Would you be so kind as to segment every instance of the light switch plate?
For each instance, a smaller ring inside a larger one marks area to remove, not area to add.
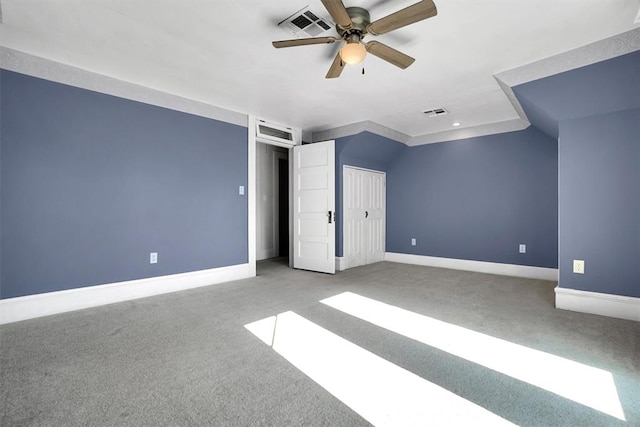
[[[158,254],[156,253],[150,253],[150,264],[157,264],[158,260]]]
[[[412,238],[411,240],[411,244],[412,246],[416,246],[416,238]]]
[[[584,274],[585,262],[584,260],[573,260],[573,273],[580,274]]]
[[[526,253],[526,244],[520,244],[519,247],[519,253],[523,254]]]
[[[239,195],[244,195],[245,193],[245,187],[243,186],[239,186]]]

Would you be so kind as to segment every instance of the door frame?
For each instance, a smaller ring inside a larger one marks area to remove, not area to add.
[[[289,218],[288,224],[289,250],[289,260],[288,264],[289,268],[294,268],[293,262],[294,246],[294,183],[292,178],[294,173],[293,166],[294,155],[293,152],[293,145],[280,143],[262,138],[258,138],[255,131],[255,127],[258,120],[257,116],[248,115],[247,128],[248,133],[247,148],[247,187],[244,192],[248,198],[247,203],[248,216],[247,233],[248,238],[247,247],[247,260],[250,277],[257,275],[256,262],[257,264],[257,142],[283,147],[288,149],[289,198],[288,202]],[[338,271],[337,267],[334,271]]]
[[[279,211],[279,206],[276,206],[276,200],[278,200],[279,174],[277,170],[278,166],[278,159],[287,160],[291,152],[288,150],[283,151],[279,150],[272,150],[266,149],[270,155],[264,159],[274,173],[270,182],[263,184],[271,187],[273,199],[272,212]],[[274,234],[274,245],[273,250],[277,255],[279,252],[279,241],[278,237],[279,229],[279,219],[274,216],[272,225]],[[256,191],[262,187],[258,181],[258,172],[260,168],[258,164],[258,144],[268,145],[272,147],[286,148],[276,144],[267,144],[258,139],[256,142]],[[258,218],[261,212],[260,203],[260,194],[256,194],[256,262],[259,251],[261,250],[257,247],[258,239],[257,235],[259,226]],[[261,259],[267,259],[271,257],[270,255],[265,256],[264,252]],[[291,172],[287,169],[287,175]]]
[[[291,254],[293,253],[293,220],[292,216],[293,208],[293,183],[291,179],[293,172],[293,154],[292,150],[293,146],[278,143],[267,139],[257,138],[255,129],[257,118],[252,115],[248,115],[248,154],[247,152],[248,163],[247,190],[245,192],[248,198],[247,202],[248,216],[248,260],[250,276],[256,276],[257,248],[257,151],[257,142],[288,148],[289,200],[288,206],[289,212],[289,267],[293,269],[293,262]]]

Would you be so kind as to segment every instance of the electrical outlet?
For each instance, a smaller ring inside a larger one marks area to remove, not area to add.
[[[584,274],[585,262],[584,260],[573,260],[573,273],[580,274]]]
[[[239,186],[239,195],[244,195],[245,193],[245,187],[243,186]]]
[[[150,253],[150,264],[157,264],[158,260],[158,254],[156,253]]]
[[[526,253],[526,244],[520,244],[519,247],[519,253],[523,254]]]
[[[416,246],[416,238],[412,238],[411,240],[411,244],[412,246]]]

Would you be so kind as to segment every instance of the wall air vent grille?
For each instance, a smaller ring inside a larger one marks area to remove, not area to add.
[[[292,146],[301,144],[301,137],[302,133],[300,129],[267,122],[258,118],[255,123],[256,139],[259,142],[266,142],[272,144],[289,148]]]
[[[436,117],[448,114],[448,110],[444,108],[433,108],[435,109],[424,110],[423,113],[427,115],[429,117]]]
[[[289,129],[286,130],[276,129],[267,125],[259,124],[259,133],[265,136],[268,136],[286,140],[291,141],[293,140],[293,136],[291,130]]]
[[[278,26],[287,30],[295,36],[300,38],[311,37],[316,37],[325,32],[331,29],[334,25],[328,17],[321,14],[310,11],[308,6],[293,14],[279,23]]]

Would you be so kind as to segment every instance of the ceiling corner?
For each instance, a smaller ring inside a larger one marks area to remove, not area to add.
[[[499,122],[486,124],[472,127],[428,134],[417,136],[412,138],[408,145],[413,146],[451,141],[490,135],[524,130],[530,126],[529,120],[518,118]]]
[[[366,131],[378,135],[407,145],[412,138],[408,135],[375,122],[371,121],[363,121],[334,128],[312,132],[312,141],[316,142],[340,138],[355,135]]]

